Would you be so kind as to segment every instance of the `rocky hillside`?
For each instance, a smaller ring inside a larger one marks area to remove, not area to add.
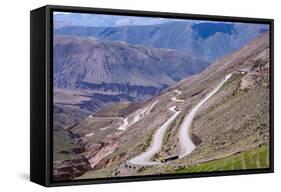
[[[146,48],[142,46],[134,46],[123,42],[103,41],[92,38],[84,37],[60,36],[56,36],[54,40],[54,100],[54,108],[55,130],[72,127],[79,122],[85,117],[98,111],[104,107],[123,102],[132,102],[143,101],[160,94],[164,89],[180,80],[184,78],[202,71],[208,64],[207,62],[192,58],[182,53],[173,50],[150,48]]]
[[[162,88],[170,85],[181,79],[197,73],[203,70],[209,63],[191,57],[173,50],[151,48],[147,48],[142,46],[134,46],[123,42],[103,41],[92,38],[83,37],[57,36],[54,40],[54,83],[55,87],[63,88],[78,89],[105,89],[122,92],[126,90],[138,93],[144,91],[147,86],[151,92],[158,91],[153,89]]]
[[[69,133],[76,136],[76,144],[85,150],[79,154],[88,160],[90,167],[82,176],[73,178],[78,179],[120,176],[143,175],[184,172],[199,171],[210,164],[215,165],[211,170],[258,168],[264,168],[268,166],[269,118],[269,33],[265,33],[249,43],[236,52],[216,62],[199,74],[182,80],[165,91],[160,95],[140,104],[136,107],[126,104],[117,106],[113,105],[98,113],[100,116],[90,116],[69,130]],[[129,160],[147,151],[152,142],[155,132],[173,116],[177,113],[177,117],[169,124],[164,135],[160,151],[153,156],[153,160],[159,162],[160,158],[180,154],[179,135],[179,129],[185,117],[194,107],[198,103],[220,83],[228,74],[233,74],[219,90],[200,107],[189,130],[190,137],[196,148],[188,155],[167,164],[157,164],[152,166],[132,165]],[[254,164],[248,161],[239,161],[241,156],[256,159]],[[217,159],[224,164],[216,163]]]

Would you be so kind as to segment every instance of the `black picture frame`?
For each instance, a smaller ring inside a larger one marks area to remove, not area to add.
[[[274,19],[269,19],[222,16],[175,13],[161,12],[155,12],[131,10],[106,9],[100,8],[76,7],[66,6],[49,5],[30,11],[30,47],[31,79],[30,83],[31,87],[30,108],[30,180],[41,185],[48,186],[78,185],[85,184],[110,183],[139,181],[156,180],[204,177],[264,173],[274,173],[274,80]],[[55,11],[89,13],[94,13],[116,15],[171,18],[216,21],[228,21],[246,23],[250,23],[269,24],[270,28],[270,168],[248,170],[206,172],[182,174],[166,175],[117,177],[97,179],[61,181],[53,181],[52,176],[52,157],[53,153],[52,138],[52,126],[53,86],[52,82],[53,50],[53,23],[52,12]]]

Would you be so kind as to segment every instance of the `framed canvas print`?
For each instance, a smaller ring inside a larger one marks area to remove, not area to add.
[[[131,181],[184,178],[273,172],[273,20],[269,19],[248,18],[123,10],[56,6],[49,5],[31,11],[31,164],[31,181],[47,186],[52,186]]]

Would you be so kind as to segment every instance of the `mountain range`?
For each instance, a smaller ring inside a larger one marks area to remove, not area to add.
[[[66,26],[84,26],[97,27],[101,26],[106,27],[123,26],[134,25],[151,25],[160,24],[173,21],[181,21],[177,19],[169,19],[154,17],[129,16],[131,17],[125,16],[111,15],[97,14],[77,13],[59,12],[55,12],[54,17],[54,28],[58,28]]]
[[[183,53],[171,49],[149,48],[143,46],[131,45],[124,42],[101,40],[90,37],[64,36],[56,36],[54,39],[54,78],[53,82],[54,86],[54,117],[55,121],[54,128],[56,130],[73,126],[88,115],[101,109],[106,106],[122,102],[130,102],[143,101],[160,94],[163,90],[180,80],[201,71],[207,67],[210,63],[197,59],[193,58]]]
[[[154,94],[173,84],[181,79],[197,73],[203,70],[209,63],[189,56],[181,52],[169,49],[155,48],[149,48],[141,46],[131,45],[124,42],[108,41],[87,37],[60,36],[56,36],[54,40],[54,87],[58,88],[104,90],[121,93],[125,92],[129,95],[133,94],[137,97],[138,94]]]
[[[78,26],[63,26],[54,30],[55,35],[69,35],[95,37],[103,40],[120,41],[124,41],[130,44],[138,45],[142,45],[146,47],[163,48],[178,50],[192,57],[207,61],[211,63],[228,54],[232,53],[264,32],[268,30],[268,26],[259,24],[237,23],[219,22],[221,23],[211,22],[203,22],[199,23],[187,22],[167,22],[159,24],[141,26],[137,25],[100,27]]]

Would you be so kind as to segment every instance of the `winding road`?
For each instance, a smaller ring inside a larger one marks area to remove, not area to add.
[[[189,134],[189,130],[192,124],[194,118],[198,111],[201,106],[217,92],[231,76],[233,74],[230,74],[226,76],[223,81],[220,82],[215,89],[210,92],[207,96],[194,106],[190,112],[186,114],[185,118],[184,118],[183,122],[180,127],[179,131],[179,135],[180,151],[179,158],[181,158],[185,156],[190,154],[195,148],[195,146],[191,139]]]
[[[180,113],[180,111],[176,111],[175,109],[177,107],[175,106],[169,108],[170,111],[174,112],[173,116],[170,117],[161,127],[157,129],[153,136],[153,138],[150,146],[145,152],[138,156],[128,161],[132,164],[143,165],[150,165],[161,164],[160,162],[154,161],[151,160],[154,154],[158,153],[161,149],[162,144],[165,133],[169,126],[176,118]]]
[[[200,107],[218,91],[231,76],[233,74],[230,74],[225,77],[223,81],[222,81],[203,99],[193,107],[191,111],[187,113],[180,127],[179,132],[179,136],[180,150],[179,159],[191,153],[195,148],[195,146],[192,141],[189,134],[189,130],[192,124],[194,118],[198,111]],[[153,136],[152,142],[148,148],[145,152],[127,161],[129,163],[135,165],[149,166],[153,165],[162,164],[158,161],[152,161],[152,157],[157,153],[160,152],[164,137],[165,133],[169,126],[177,117],[182,111],[176,111],[176,106],[174,106],[169,108],[170,111],[174,112],[173,116],[172,116],[160,127],[156,131]],[[182,102],[185,100],[180,100],[175,97],[172,97],[171,100],[177,102]],[[174,92],[178,95],[182,92],[176,89]]]
[[[129,125],[128,121],[128,117],[123,119],[123,123],[120,127],[116,128],[119,130],[124,130],[128,128],[128,123]]]
[[[147,165],[145,166],[160,164],[162,163],[158,161],[153,161],[151,160],[153,156],[161,150],[161,148],[163,141],[164,136],[169,126],[177,117],[180,113],[180,111],[176,111],[176,106],[177,105],[170,107],[169,110],[174,113],[162,126],[157,129],[153,136],[152,141],[149,147],[145,152],[134,158],[128,161],[128,163],[136,165]],[[170,99],[177,102],[181,102],[185,100],[179,100],[175,98],[177,97],[173,97]],[[181,91],[176,90],[174,91],[177,95],[181,94]]]
[[[132,121],[129,121],[129,117],[124,118],[123,120],[123,124],[117,128],[117,129],[121,131],[125,130],[129,127],[135,123],[139,121],[145,117],[146,114],[147,116],[150,112],[159,101],[158,100],[152,103],[152,104],[148,106],[143,109],[140,109],[136,111],[136,112],[132,114],[133,116],[133,117]]]
[[[186,100],[177,99],[175,95],[174,97],[171,98],[172,101],[179,102],[183,102]],[[174,93],[178,94],[177,95],[177,96],[181,94],[182,92],[178,90],[174,90]]]

